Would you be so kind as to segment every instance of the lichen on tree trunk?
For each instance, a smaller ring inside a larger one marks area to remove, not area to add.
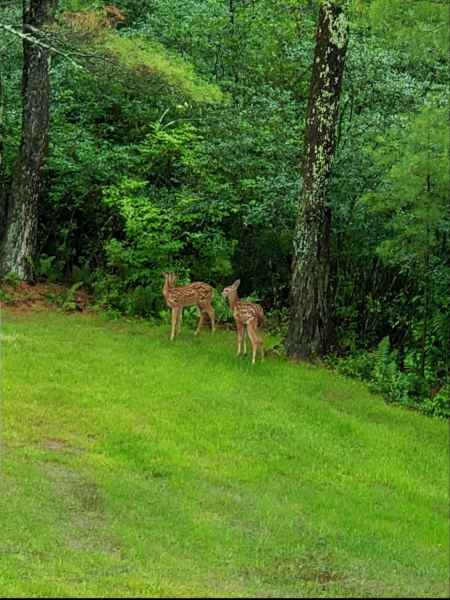
[[[3,237],[6,224],[6,195],[4,173],[4,140],[5,136],[4,119],[4,101],[3,78],[0,64],[0,241]]]
[[[42,184],[42,172],[47,154],[48,139],[50,85],[49,73],[50,61],[50,53],[48,49],[24,39],[23,46],[23,65],[22,86],[23,104],[21,141],[8,201],[6,225],[0,253],[0,276],[13,271],[20,279],[29,280],[33,275],[32,261],[36,247],[39,200]],[[36,30],[41,29],[52,20],[56,0],[30,0],[29,5],[24,2],[24,12],[23,16],[24,32],[31,28],[36,37]]]
[[[309,359],[323,355],[329,350],[333,335],[331,307],[330,248],[331,211],[327,201],[327,189],[335,147],[337,119],[348,37],[348,28],[342,6],[329,1],[323,3],[320,9],[316,37],[316,42],[310,89],[307,121],[305,135],[305,153],[303,167],[303,184],[300,197],[298,217],[294,237],[294,252],[290,302],[290,317],[286,348],[289,356]]]

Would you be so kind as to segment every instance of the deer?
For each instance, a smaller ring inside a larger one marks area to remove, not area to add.
[[[199,311],[199,319],[195,335],[199,333],[206,313],[210,317],[212,333],[215,331],[215,315],[214,310],[211,304],[214,288],[208,284],[203,282],[194,282],[190,284],[182,286],[175,286],[178,276],[174,273],[164,273],[164,279],[163,294],[167,305],[171,310],[171,341],[180,333],[181,329],[182,313],[183,307],[187,306],[196,305]]]
[[[237,331],[237,356],[241,355],[242,345],[244,346],[244,354],[246,353],[245,332],[245,328],[252,345],[252,364],[255,364],[258,347],[260,350],[262,360],[264,356],[263,340],[258,331],[264,320],[264,313],[263,309],[259,304],[252,302],[240,300],[238,294],[237,290],[240,284],[240,278],[230,286],[225,288],[222,293],[223,298],[227,298],[235,320]]]

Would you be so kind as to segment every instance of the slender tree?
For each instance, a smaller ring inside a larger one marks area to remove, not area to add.
[[[23,47],[22,97],[23,101],[21,142],[8,202],[6,224],[0,255],[0,276],[12,271],[25,280],[32,278],[32,260],[36,247],[39,200],[42,183],[42,170],[47,156],[49,115],[50,87],[49,69],[51,52],[45,44],[35,43],[24,37]],[[23,30],[25,34],[29,33],[38,39],[47,25],[51,23],[58,0],[23,0]]]
[[[299,210],[294,239],[294,252],[290,302],[290,318],[286,346],[288,354],[293,357],[308,359],[325,354],[329,349],[333,334],[331,307],[330,246],[331,211],[327,199],[327,189],[335,147],[339,105],[348,38],[348,27],[341,3],[327,0],[321,4],[318,21],[314,59],[310,84],[309,101],[305,135],[305,151],[303,169],[303,183],[299,205]]]

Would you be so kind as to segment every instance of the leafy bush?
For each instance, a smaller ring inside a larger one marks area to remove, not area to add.
[[[446,418],[450,418],[450,385],[448,384],[441,388],[439,392],[432,397],[427,399],[423,403],[422,408],[425,413],[435,416]]]
[[[64,274],[65,262],[55,256],[49,256],[45,254],[41,254],[34,262],[34,276],[37,281],[48,281],[53,283],[60,281],[64,278]]]
[[[448,394],[448,386],[442,386],[438,393],[433,395],[427,382],[417,374],[417,370],[411,366],[411,361],[405,360],[401,369],[399,358],[399,352],[391,348],[389,338],[385,337],[374,351],[359,352],[347,357],[330,359],[329,363],[341,373],[353,377],[357,377],[367,382],[371,390],[382,394],[387,401],[412,407],[430,415],[442,417],[450,417],[450,402]]]
[[[77,304],[75,299],[75,295],[78,289],[82,286],[82,282],[78,282],[74,284],[61,295],[58,296],[58,300],[60,305],[63,310],[68,311],[73,311],[77,309]]]
[[[172,262],[174,254],[182,248],[182,243],[176,240],[173,234],[173,225],[169,216],[160,209],[146,192],[147,184],[140,180],[124,179],[119,185],[106,188],[103,201],[122,222],[122,239],[112,238],[105,242],[106,268],[97,274],[96,290],[100,303],[121,310],[125,313],[144,316],[156,312],[162,307],[161,294],[163,278],[162,274]]]
[[[5,275],[2,279],[2,283],[11,287],[15,289],[20,285],[21,281],[19,277],[16,273],[12,272],[10,272]]]
[[[5,290],[1,289],[0,290],[0,301],[6,304],[14,304],[15,301],[12,295]]]

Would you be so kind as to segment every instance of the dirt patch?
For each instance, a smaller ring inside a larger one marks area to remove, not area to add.
[[[325,570],[313,570],[315,569],[309,571],[307,570],[300,574],[301,579],[305,581],[316,582],[316,583],[325,584],[342,580],[342,577],[333,572]]]
[[[41,442],[40,446],[45,449],[50,450],[57,452],[65,452],[75,454],[79,454],[83,452],[83,450],[79,448],[76,448],[72,446],[65,441],[60,439],[52,438],[47,438]]]
[[[39,441],[19,444],[12,442],[0,442],[0,450],[15,450],[23,448],[33,448],[53,451],[56,453],[79,454],[86,452],[86,450],[78,447],[74,447],[64,440],[56,438],[45,438]]]
[[[87,312],[92,300],[87,291],[81,288],[74,290],[63,285],[48,283],[40,283],[30,284],[25,282],[21,282],[16,285],[0,284],[0,309],[5,309],[9,312],[22,314],[26,313],[53,310],[58,307],[67,310]]]
[[[43,442],[43,447],[47,449],[59,451],[63,451],[67,449],[67,445],[64,441],[55,439],[48,439]]]
[[[56,504],[60,509],[55,511],[54,518],[64,523],[65,536],[61,543],[70,548],[80,552],[90,551],[120,557],[120,551],[107,530],[104,517],[105,505],[104,494],[95,480],[89,478],[79,470],[64,464],[52,462],[42,463],[42,472],[43,476],[51,487]]]
[[[306,558],[301,561],[292,560],[278,561],[267,566],[262,574],[265,581],[272,584],[295,585],[300,581],[319,585],[325,587],[331,584],[344,581],[343,576],[338,574],[333,568],[324,564],[320,565],[313,559]]]

